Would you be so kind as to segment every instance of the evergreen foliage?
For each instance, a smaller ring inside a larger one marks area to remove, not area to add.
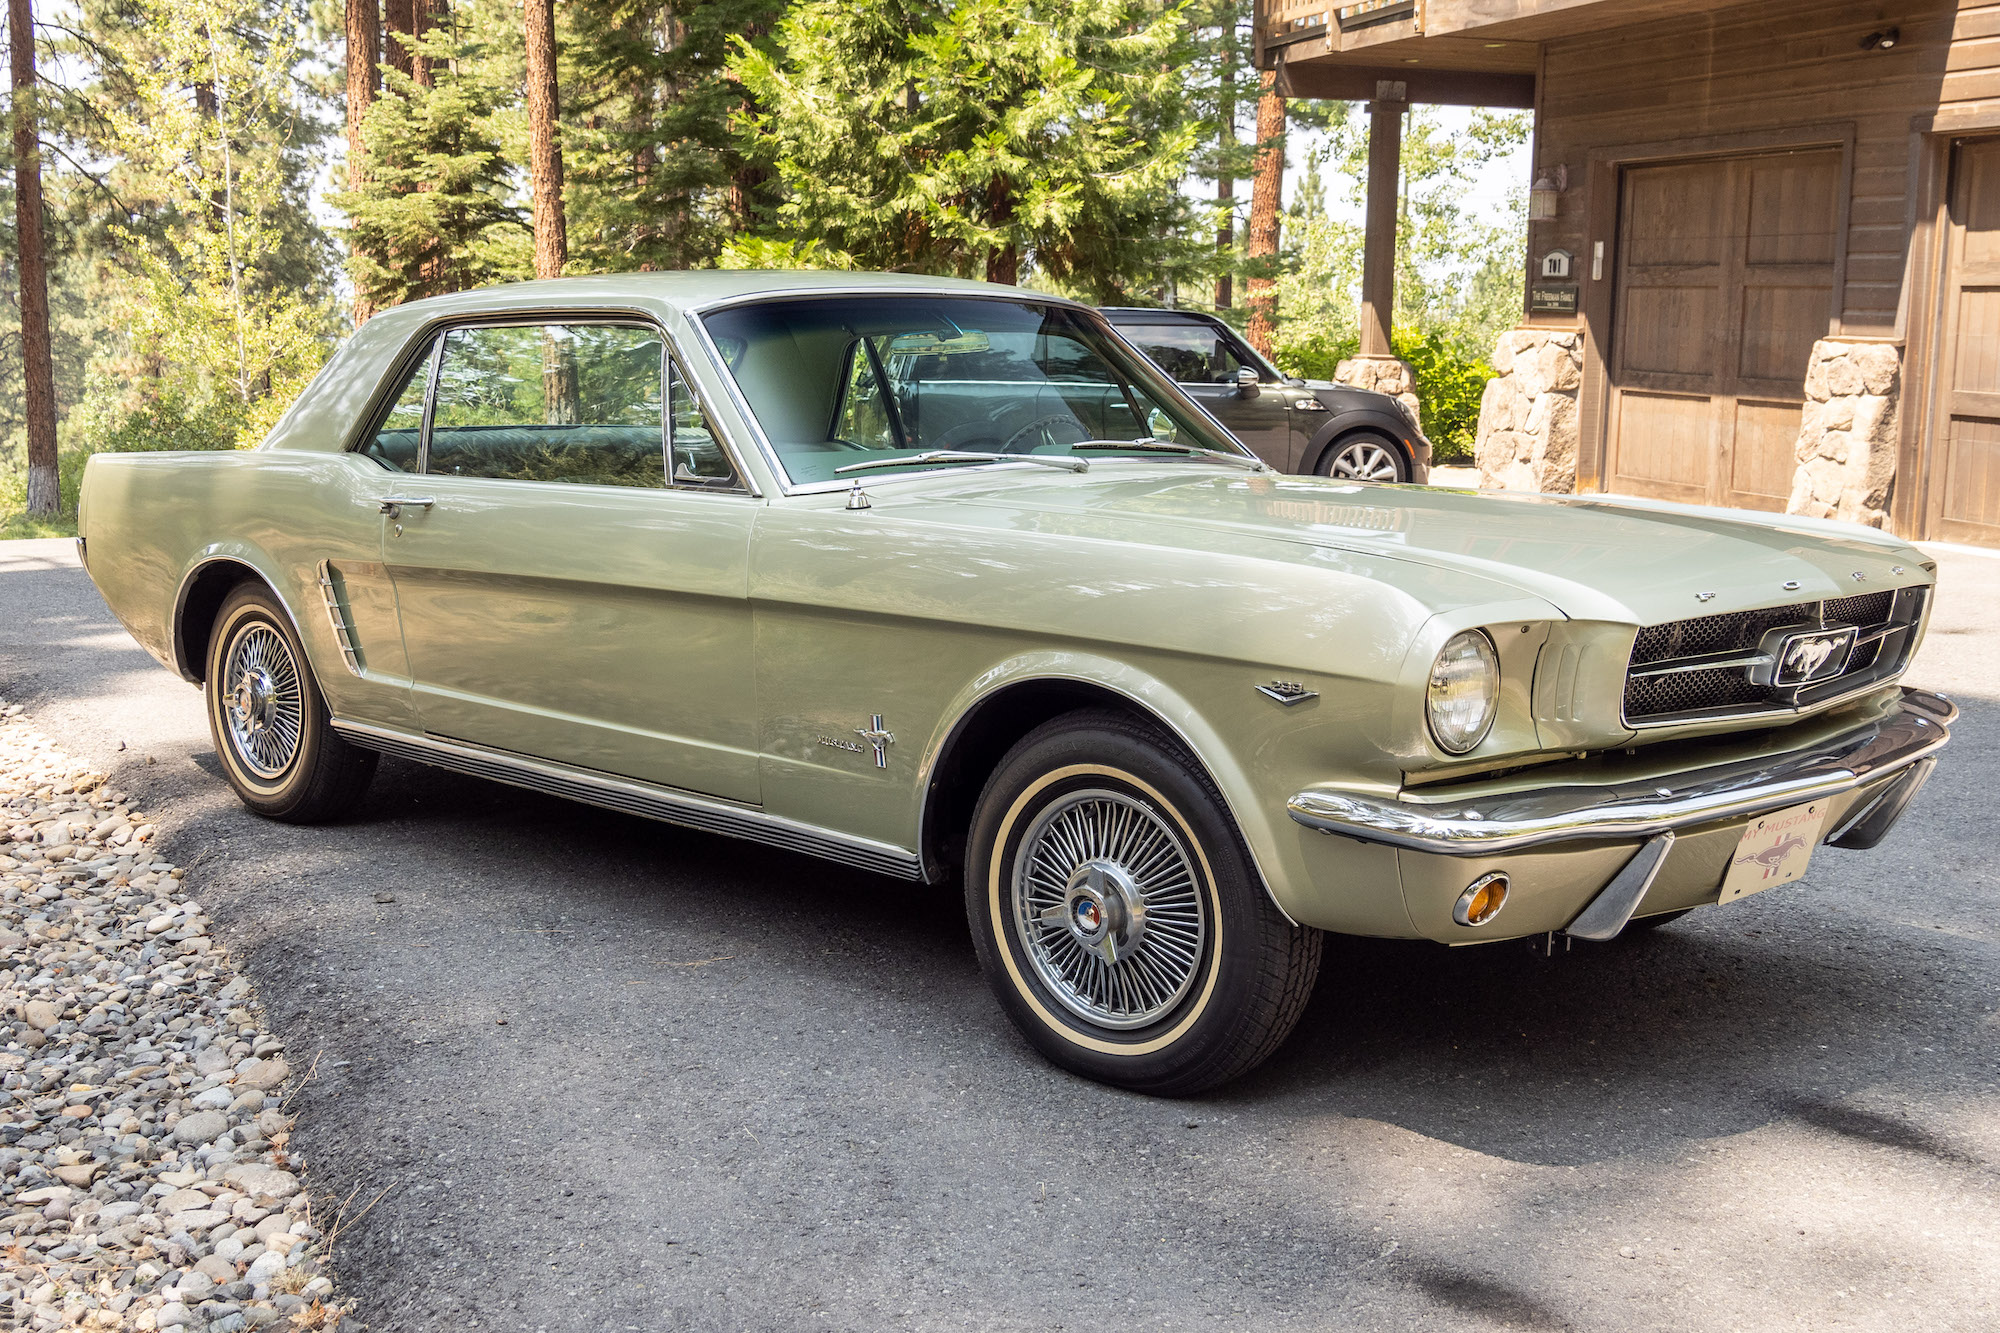
[[[705,3],[660,4],[637,0],[573,0],[559,9],[563,40],[564,152],[572,271],[668,270],[703,266],[772,209],[776,197],[739,142],[738,121],[746,109],[746,90],[727,70],[736,37],[755,42],[770,32],[784,6],[777,0],[709,0]]]
[[[1051,0],[1030,9],[1013,0],[803,0],[780,21],[770,52],[741,40],[732,67],[759,106],[745,121],[761,160],[771,165],[783,193],[776,217],[787,233],[851,254],[862,267],[1031,280],[1099,300],[1119,300],[1154,286],[1162,272],[1186,264],[1188,201],[1177,191],[1199,134],[1174,65],[1184,43],[1181,11],[1146,0]]]
[[[351,229],[350,269],[355,286],[378,308],[519,275],[524,265],[525,225],[521,208],[514,201],[510,166],[499,141],[496,120],[505,95],[504,85],[480,73],[482,50],[462,8],[412,43],[417,53],[436,61],[434,85],[426,87],[387,63],[383,67],[383,91],[370,106],[366,117],[367,179],[361,190],[332,195],[328,202],[348,215]]]

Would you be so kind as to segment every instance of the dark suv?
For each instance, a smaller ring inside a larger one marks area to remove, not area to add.
[[[1284,376],[1220,319],[1203,313],[1145,308],[1105,308],[1100,312],[1128,339],[1171,376],[1235,436],[1267,462],[1285,471],[1381,482],[1428,481],[1432,448],[1414,417],[1397,398],[1333,382],[1300,380]]]

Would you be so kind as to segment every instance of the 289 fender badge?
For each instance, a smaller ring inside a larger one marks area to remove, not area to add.
[[[1318,697],[1317,691],[1310,690],[1301,682],[1275,680],[1267,684],[1256,686],[1258,692],[1287,707]]]

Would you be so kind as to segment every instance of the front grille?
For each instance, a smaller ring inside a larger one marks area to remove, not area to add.
[[[1785,713],[1826,702],[1892,678],[1905,667],[1925,605],[1926,589],[1904,589],[1679,620],[1640,629],[1633,645],[1624,691],[1623,716],[1629,726],[1655,726],[1717,718]],[[1758,649],[1766,633],[1779,627],[1816,624],[1857,626],[1857,642],[1840,673],[1801,687],[1758,684],[1752,677],[1753,668],[1768,661]]]

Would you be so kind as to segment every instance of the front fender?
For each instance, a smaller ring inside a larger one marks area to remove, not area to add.
[[[1268,849],[1281,821],[1287,820],[1282,803],[1271,808],[1254,794],[1252,781],[1214,721],[1175,688],[1141,667],[1100,654],[1080,651],[1047,649],[1019,654],[996,664],[969,682],[955,695],[926,744],[918,786],[926,795],[919,827],[929,828],[932,781],[961,725],[990,699],[1014,687],[1035,682],[1060,682],[1093,687],[1119,696],[1177,737],[1205,768],[1246,841],[1254,864],[1274,902],[1291,917],[1283,898],[1277,891],[1259,849]]]
[[[1369,430],[1381,433],[1396,443],[1411,471],[1412,480],[1421,480],[1420,471],[1428,469],[1427,452],[1404,420],[1390,412],[1364,408],[1335,414],[1316,429],[1302,454],[1299,469],[1302,474],[1318,472],[1322,456],[1339,439],[1357,430]]]

